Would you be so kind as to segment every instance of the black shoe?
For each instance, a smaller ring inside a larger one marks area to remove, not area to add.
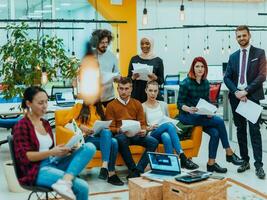
[[[98,178],[100,179],[107,180],[108,176],[108,169],[104,168],[101,168],[100,171]]]
[[[191,170],[199,168],[199,166],[193,162],[193,161],[187,158],[188,159],[182,160],[181,158],[181,168],[185,168]]]
[[[244,161],[245,160],[240,159],[234,152],[232,155],[226,155],[226,160],[227,162],[231,162],[235,165],[242,165]]]
[[[243,163],[237,170],[238,173],[241,173],[245,171],[250,169],[250,165],[249,162],[244,161]]]
[[[108,178],[107,182],[113,185],[120,186],[124,185],[124,181],[123,183],[118,176],[116,175],[118,174],[115,174],[109,177]]]
[[[207,171],[212,172],[222,173],[226,173],[227,172],[227,168],[223,168],[221,167],[216,163],[212,164],[214,165],[208,165],[207,163]]]
[[[259,179],[265,179],[265,175],[266,176],[264,171],[262,167],[261,167],[257,169],[256,170],[256,175],[257,175]]]
[[[133,178],[140,177],[140,173],[139,170],[135,169],[133,171],[132,169],[129,173],[129,174],[126,178],[127,180],[131,178]]]

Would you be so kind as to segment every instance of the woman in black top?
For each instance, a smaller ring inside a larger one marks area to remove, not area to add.
[[[131,58],[129,65],[128,72],[128,77],[130,77],[131,78],[133,82],[133,86],[132,97],[138,100],[142,103],[146,101],[147,97],[145,91],[147,81],[151,81],[153,80],[157,81],[160,86],[163,83],[164,79],[164,70],[163,63],[162,59],[154,55],[153,50],[153,41],[151,38],[147,37],[143,37],[141,40],[140,44],[141,48],[142,51],[140,55],[137,55]],[[148,80],[139,80],[140,76],[138,73],[132,73],[133,68],[133,64],[137,63],[146,64],[152,66],[153,66],[153,73],[149,74],[148,76]]]

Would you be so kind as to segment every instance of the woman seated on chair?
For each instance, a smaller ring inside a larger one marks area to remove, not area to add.
[[[203,131],[209,135],[210,135],[209,148],[209,159],[207,165],[207,171],[214,172],[223,173],[227,173],[227,168],[220,167],[215,161],[216,157],[217,149],[219,144],[219,140],[221,140],[223,147],[226,151],[226,160],[233,163],[235,165],[241,165],[243,161],[235,154],[233,152],[229,144],[226,128],[224,122],[221,118],[217,116],[203,115],[195,114],[198,110],[196,106],[198,102],[201,98],[209,102],[209,82],[206,78],[208,73],[208,69],[206,61],[203,57],[196,57],[193,61],[187,78],[184,79],[180,84],[178,99],[178,106],[180,111],[179,116],[180,121],[185,124],[198,125],[203,127]]]
[[[159,90],[159,84],[155,81],[151,81],[147,83],[145,91],[147,95],[147,101],[142,104],[145,112],[147,124],[149,125],[148,130],[151,136],[155,138],[160,142],[164,144],[164,148],[166,153],[173,153],[173,147],[179,156],[181,161],[181,167],[188,169],[195,169],[200,167],[192,161],[186,157],[181,147],[179,138],[177,134],[177,130],[175,126],[170,122],[164,123],[158,126],[157,122],[165,116],[169,117],[169,114],[166,102],[156,100]]]
[[[88,200],[88,183],[76,177],[86,166],[96,152],[95,146],[91,143],[84,144],[77,150],[68,148],[63,145],[54,146],[54,143],[52,130],[48,122],[42,118],[44,114],[46,114],[48,103],[48,96],[45,90],[36,86],[25,89],[24,96],[22,103],[22,108],[26,110],[26,114],[14,127],[13,132],[15,157],[18,163],[20,173],[19,174],[19,182],[23,185],[34,185],[47,187],[51,187],[65,199],[71,199]],[[53,161],[52,156],[61,157],[55,162]]]
[[[112,132],[108,129],[103,129],[98,136],[93,136],[94,132],[92,128],[96,120],[105,120],[104,109],[101,102],[98,102],[92,105],[87,102],[85,100],[83,104],[79,103],[75,104],[71,111],[69,113],[64,119],[65,123],[66,124],[74,119],[79,127],[82,131],[85,137],[85,142],[90,142],[94,144],[98,150],[100,149],[102,156],[103,163],[102,164],[102,168],[100,169],[99,178],[105,180],[109,183],[120,186],[124,184],[119,178],[115,172],[115,164],[117,156],[118,150],[118,144],[116,139],[112,137]]]

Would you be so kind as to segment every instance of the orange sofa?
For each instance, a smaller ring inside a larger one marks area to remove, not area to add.
[[[193,128],[193,129],[191,138],[186,140],[181,141],[181,145],[187,157],[197,157],[201,143],[202,137],[202,127],[198,126],[197,126]],[[62,123],[62,120],[69,110],[70,109],[65,109],[63,110],[59,110],[55,111],[56,139],[56,144],[61,144],[65,143],[72,137],[73,133],[73,132],[63,127],[66,125]],[[144,150],[144,148],[140,146],[132,145],[130,148],[132,154],[135,161],[136,162],[139,160]],[[102,165],[101,155],[101,151],[97,151],[94,157],[88,165],[87,167],[89,168],[94,167],[98,167]],[[178,113],[179,112],[176,106],[176,104],[170,104],[168,105],[170,116],[170,117],[174,118]],[[122,158],[120,154],[119,153],[116,163],[116,165],[123,165],[124,163]],[[164,148],[162,144],[159,144],[157,151],[160,152],[164,152]]]

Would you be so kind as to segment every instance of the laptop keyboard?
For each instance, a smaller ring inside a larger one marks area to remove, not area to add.
[[[153,170],[150,172],[154,174],[165,175],[170,176],[174,176],[178,174],[177,172],[173,172],[163,171]]]
[[[69,103],[65,103],[57,104],[57,106],[64,107],[71,107],[76,103],[71,102]]]

